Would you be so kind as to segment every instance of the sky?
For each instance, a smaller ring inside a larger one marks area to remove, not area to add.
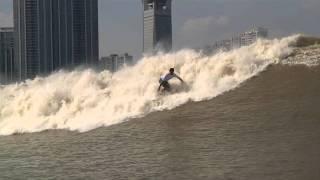
[[[196,48],[201,47],[243,32],[254,26],[262,26],[269,29],[269,33],[272,38],[286,36],[297,33],[301,33],[309,35],[320,36],[320,0],[173,0],[173,45],[175,50],[186,48]],[[99,10],[100,56],[105,56],[114,53],[128,53],[134,55],[135,59],[141,57],[142,51],[142,5],[141,0],[99,0]],[[12,0],[0,0],[0,26],[12,26]]]

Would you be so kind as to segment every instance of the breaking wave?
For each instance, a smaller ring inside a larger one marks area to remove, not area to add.
[[[235,88],[245,81],[263,71],[269,65],[280,61],[288,57],[294,51],[290,46],[299,36],[292,36],[283,39],[267,40],[260,40],[255,44],[228,52],[223,52],[210,56],[206,56],[199,52],[191,50],[183,50],[169,54],[159,54],[155,56],[142,58],[135,66],[126,68],[116,73],[112,74],[106,71],[98,72],[91,70],[79,70],[71,72],[60,71],[48,77],[35,79],[19,84],[0,87],[0,135],[8,135],[16,133],[23,133],[38,132],[50,129],[63,129],[82,132],[88,131],[101,126],[108,126],[126,121],[133,118],[140,117],[152,112],[172,109],[189,101],[199,101],[211,99],[225,92]],[[178,81],[172,81],[176,93],[165,95],[159,95],[157,91],[159,77],[171,67],[175,67],[176,71],[186,82],[187,86],[181,86]]]

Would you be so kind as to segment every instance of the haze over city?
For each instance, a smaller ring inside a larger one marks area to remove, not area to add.
[[[245,31],[254,25],[267,27],[270,32],[270,37],[281,37],[296,33],[304,33],[310,35],[320,35],[320,25],[318,21],[320,18],[320,10],[319,12],[320,1],[316,0],[237,0],[173,0],[173,45],[175,50],[187,47],[201,47],[214,42],[214,41],[224,39],[235,34]],[[140,0],[99,0],[100,56],[105,56],[114,53],[122,53],[127,52],[134,55],[135,59],[141,57],[142,51],[142,5]],[[12,26],[12,0],[0,0],[0,26]]]

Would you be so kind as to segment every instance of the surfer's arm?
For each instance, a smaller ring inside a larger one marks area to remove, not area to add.
[[[184,82],[184,80],[180,77],[177,75],[174,76],[181,81],[183,84]]]

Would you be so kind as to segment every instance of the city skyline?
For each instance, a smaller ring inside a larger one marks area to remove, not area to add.
[[[320,17],[320,13],[316,8],[320,6],[320,2],[316,0],[285,0],[280,2],[273,0],[267,2],[259,0],[240,0],[236,1],[232,0],[223,1],[219,0],[187,0],[181,1],[177,0],[173,2],[173,45],[175,50],[185,47],[200,47],[230,36],[245,30],[253,25],[268,27],[272,33],[270,37],[277,37],[286,36],[295,33],[303,33],[311,35],[320,35],[320,26],[317,22]],[[99,0],[99,10],[100,45],[100,56],[105,56],[112,53],[120,53],[127,52],[134,55],[135,59],[141,57],[142,49],[142,9],[141,0]],[[12,26],[12,0],[2,0],[0,3],[0,26]]]
[[[74,1],[66,0],[13,0],[14,13],[15,45],[15,65],[17,80],[22,80],[32,78],[38,75],[50,73],[61,68],[72,67],[85,64],[92,64],[98,62],[99,57],[98,36],[98,0],[78,0]]]

